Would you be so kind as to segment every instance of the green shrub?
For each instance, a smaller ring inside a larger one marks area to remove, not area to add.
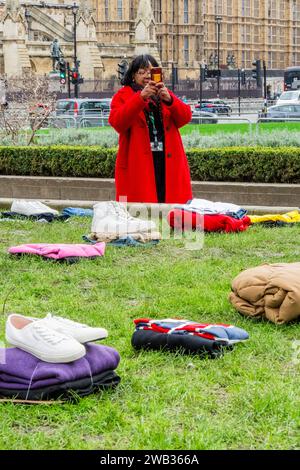
[[[110,149],[98,147],[70,146],[52,146],[50,147],[38,146],[32,147],[0,147],[0,174],[12,175],[51,176],[78,177],[92,177],[109,178],[113,177],[116,149]]]
[[[188,149],[187,154],[193,180],[206,181],[250,182],[255,183],[277,183],[300,184],[300,148],[284,147],[279,148],[245,147],[231,147],[233,148],[197,149]]]
[[[277,148],[245,147],[234,147],[232,148],[188,149],[187,154],[191,170],[192,179],[200,181],[254,182],[270,183],[281,183],[300,184],[300,148],[285,147]],[[116,152],[116,148],[111,149],[98,147],[70,146],[56,146],[46,147],[38,146],[36,147],[0,147],[0,174],[4,175],[84,177],[113,178]]]

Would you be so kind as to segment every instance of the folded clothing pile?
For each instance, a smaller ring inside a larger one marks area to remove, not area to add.
[[[114,348],[90,343],[86,345],[86,352],[85,356],[75,361],[68,363],[53,363],[45,362],[30,354],[18,348],[8,348],[0,352],[1,357],[5,357],[5,363],[0,363],[0,396],[5,397],[12,397],[24,400],[45,400],[59,398],[71,399],[75,395],[84,396],[106,388],[115,386],[120,382],[120,378],[115,371],[118,365],[120,358],[118,353]]]
[[[71,216],[68,214],[59,214],[58,210],[53,209],[39,201],[33,200],[25,200],[22,199],[18,200],[13,200],[10,212],[2,212],[0,216],[9,219],[13,219],[17,218],[34,220],[42,222],[63,221],[67,220]]]
[[[219,355],[222,352],[223,348],[230,347],[236,343],[247,340],[249,337],[248,333],[244,330],[231,325],[221,324],[208,324],[195,322],[187,320],[170,319],[156,320],[144,318],[134,320],[136,329],[132,337],[132,346],[137,349],[154,349],[152,350],[163,349],[172,350],[181,349],[188,353],[207,353],[213,356]]]
[[[277,324],[283,324],[300,318],[300,262],[297,263],[289,263],[267,264],[245,270],[238,275],[232,282],[232,291],[230,294],[229,299],[233,306],[243,315],[255,318],[265,318]]]
[[[10,247],[8,253],[14,255],[37,255],[43,258],[59,261],[75,262],[82,258],[86,258],[93,259],[100,256],[103,256],[105,252],[105,243],[100,242],[93,245],[79,244],[26,244]]]
[[[250,226],[251,222],[248,216],[246,216],[246,210],[236,205],[227,203],[216,202],[216,203],[202,199],[194,199],[183,205],[176,205],[174,209],[169,212],[167,219],[170,226],[175,229],[184,231],[189,230],[203,230],[207,232],[235,232],[244,231]]]
[[[144,220],[137,218],[131,216],[127,210],[125,204],[115,201],[105,201],[94,204],[94,214],[92,222],[91,233],[88,238],[92,240],[100,241],[110,243],[121,239],[126,242],[126,238],[132,246],[132,240],[142,243],[150,243],[153,241],[158,241],[161,237],[160,233],[157,231],[155,222],[150,220]]]
[[[110,347],[91,344],[90,342],[105,338],[108,334],[107,329],[89,326],[61,317],[49,314],[44,318],[27,317],[19,314],[12,314],[7,317],[5,334],[7,342],[16,347],[5,349],[0,349],[0,396],[26,400],[45,400],[60,397],[65,398],[74,396],[74,391],[78,395],[82,396],[92,393],[98,389],[117,385],[120,380],[115,371],[120,359],[117,351]]]

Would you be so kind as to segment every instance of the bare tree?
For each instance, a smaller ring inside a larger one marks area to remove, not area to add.
[[[21,135],[28,131],[27,145],[31,144],[38,130],[46,125],[50,115],[54,111],[57,97],[55,92],[51,91],[49,77],[35,75],[31,73],[26,73],[21,77],[15,77],[6,79],[6,97],[5,102],[0,105],[0,128],[5,134],[10,136],[13,143],[17,143]]]

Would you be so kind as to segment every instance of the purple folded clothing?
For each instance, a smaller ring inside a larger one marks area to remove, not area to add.
[[[0,363],[0,388],[5,389],[22,390],[43,388],[94,376],[108,370],[112,370],[116,369],[119,363],[120,359],[119,353],[111,347],[89,343],[84,346],[86,346],[86,355],[82,358],[70,363],[61,364],[47,363],[24,351],[17,348],[0,349],[0,357],[3,359]]]
[[[26,244],[15,246],[9,248],[9,253],[14,255],[27,254],[37,255],[53,259],[62,259],[70,257],[90,257],[103,256],[105,251],[105,243],[100,242],[93,245],[79,244],[45,244],[41,243],[35,244]]]

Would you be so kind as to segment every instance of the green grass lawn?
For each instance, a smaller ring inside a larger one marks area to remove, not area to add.
[[[226,133],[239,132],[244,133],[249,132],[249,124],[245,123],[232,123],[228,123],[220,124],[189,124],[180,129],[182,135],[188,134],[194,131],[200,131],[204,135],[209,135],[217,133],[226,132]],[[265,132],[280,130],[286,130],[294,132],[300,132],[300,123],[286,122],[277,122],[275,123],[261,123],[257,126],[259,130]],[[103,126],[105,127],[86,128],[84,129],[90,132],[100,132],[104,129],[110,128],[110,126]],[[42,129],[37,132],[37,134],[48,134],[50,129]],[[253,122],[252,127],[253,131],[256,127],[256,124]]]
[[[156,247],[134,248],[118,248],[108,247],[104,258],[71,265],[56,264],[37,258],[14,259],[7,254],[8,246],[28,242],[81,242],[81,236],[89,232],[91,220],[76,218],[64,223],[43,224],[31,222],[1,222],[0,251],[0,289],[1,309],[5,302],[5,314],[13,312],[42,317],[50,312],[79,321],[108,328],[109,336],[103,343],[114,347],[120,352],[121,360],[118,370],[122,380],[118,388],[81,399],[78,404],[27,405],[0,404],[0,449],[299,449],[300,407],[300,393],[299,366],[293,362],[293,341],[300,339],[299,323],[280,327],[266,322],[254,322],[239,315],[228,302],[231,281],[241,270],[267,262],[292,262],[299,259],[299,227],[274,229],[251,227],[247,232],[238,234],[213,234],[205,236],[203,250],[186,251],[184,241],[171,239],[163,241]],[[251,336],[249,342],[239,345],[219,359],[202,359],[198,357],[164,352],[134,352],[130,342],[133,331],[133,319],[142,316],[160,318],[176,316],[198,321],[231,323],[247,330]],[[4,339],[5,316],[1,315],[1,339]]]
[[[228,133],[237,132],[244,133],[249,132],[250,126],[246,123],[232,123],[228,122],[223,124],[191,124],[184,126],[181,130],[182,135],[188,134],[194,131],[198,131],[205,135],[211,135],[217,133]],[[287,130],[293,132],[300,132],[300,123],[284,122],[272,123],[262,123],[258,124],[258,129],[262,132],[267,132],[279,130]],[[252,122],[252,130],[256,130],[256,124]]]

